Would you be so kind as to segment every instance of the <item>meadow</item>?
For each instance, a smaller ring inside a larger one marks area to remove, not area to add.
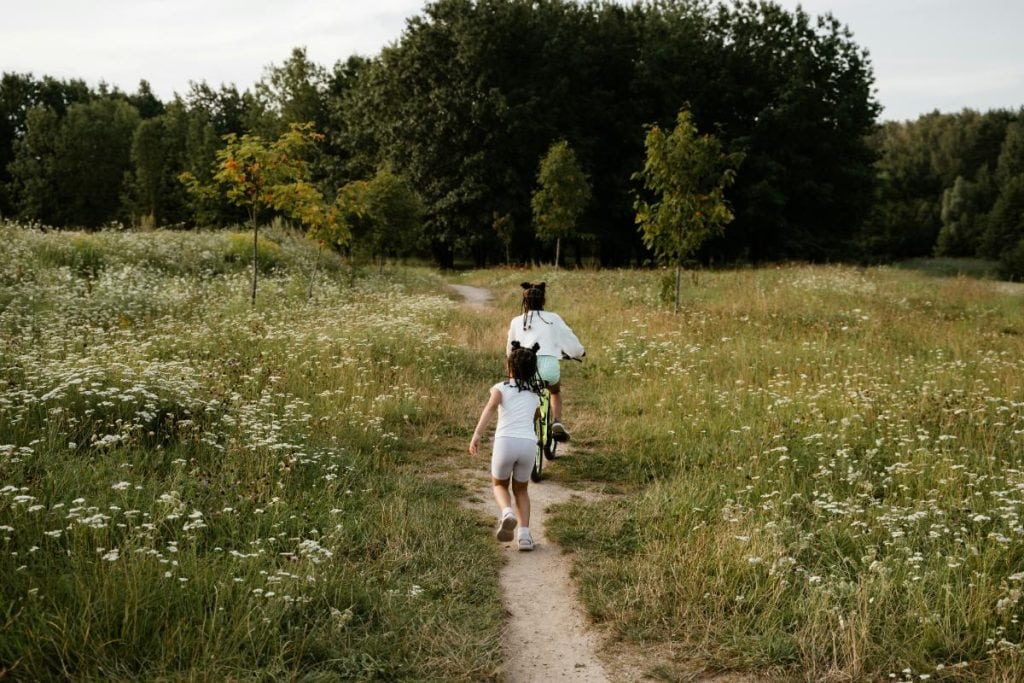
[[[1024,585],[1024,294],[1017,285],[898,268],[800,265],[704,272],[686,287],[679,315],[663,300],[663,272],[491,269],[444,275],[413,267],[360,268],[326,257],[309,296],[314,246],[285,230],[265,231],[257,306],[248,305],[246,235],[219,232],[53,233],[7,225],[0,232],[7,255],[0,267],[0,669],[16,680],[79,679],[487,680],[500,677],[502,609],[495,579],[500,556],[487,523],[458,505],[467,494],[446,471],[485,466],[462,455],[490,383],[500,374],[504,335],[524,279],[548,281],[550,307],[568,320],[588,348],[586,362],[563,367],[572,450],[545,472],[565,485],[602,488],[610,498],[558,507],[550,534],[571,553],[584,605],[618,640],[644,653],[649,676],[682,681],[697,672],[731,671],[772,680],[1017,680],[1024,678],[1022,608]],[[488,287],[496,296],[491,309],[462,309],[444,290],[445,281]]]
[[[495,581],[499,553],[477,518],[458,507],[461,489],[420,475],[410,459],[424,428],[439,421],[431,394],[474,360],[446,341],[444,329],[451,312],[438,275],[412,268],[385,277],[325,258],[309,299],[309,278],[317,256],[313,244],[284,231],[270,231],[260,250],[261,280],[256,308],[246,301],[249,236],[230,233],[50,233],[8,225],[0,227],[5,253],[0,272],[0,674],[16,680],[478,680],[492,678],[498,663],[502,612]]]
[[[685,680],[695,671],[740,671],[779,680],[1022,680],[1022,593],[1024,582],[1024,293],[1020,285],[958,277],[935,277],[912,269],[795,265],[703,273],[685,291],[685,305],[677,316],[663,300],[664,276],[656,272],[548,272],[551,308],[566,317],[589,347],[585,365],[567,367],[567,412],[575,454],[549,470],[565,482],[600,482],[623,495],[608,502],[564,506],[554,517],[554,538],[575,553],[576,576],[589,613],[625,641],[648,651],[649,673],[662,680]],[[511,293],[517,275],[478,273],[469,279]]]

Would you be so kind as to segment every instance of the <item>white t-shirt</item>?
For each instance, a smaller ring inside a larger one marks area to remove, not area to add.
[[[530,311],[513,318],[509,326],[506,350],[506,355],[511,354],[511,343],[518,340],[523,347],[530,348],[535,343],[541,344],[537,354],[552,356],[560,359],[563,354],[571,358],[581,359],[585,354],[584,348],[574,333],[557,313],[543,311]]]
[[[539,395],[529,390],[518,390],[510,380],[493,385],[492,391],[496,389],[501,395],[497,413],[498,414],[495,438],[500,437],[535,438],[534,423],[534,416],[540,402]]]

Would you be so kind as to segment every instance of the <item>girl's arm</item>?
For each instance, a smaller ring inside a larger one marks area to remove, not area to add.
[[[479,450],[480,442],[483,433],[501,401],[501,396],[500,391],[496,388],[492,388],[490,394],[489,400],[484,407],[470,442],[469,451],[470,455],[476,455]]]
[[[579,360],[585,356],[585,349],[571,328],[560,318],[559,341],[562,353],[572,359]]]
[[[515,319],[514,318],[510,324],[507,336],[506,349],[506,358],[511,354],[512,345],[511,347],[512,342],[516,340]]]

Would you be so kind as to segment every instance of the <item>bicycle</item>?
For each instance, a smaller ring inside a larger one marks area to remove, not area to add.
[[[556,459],[558,442],[553,436],[550,429],[552,423],[551,414],[551,393],[545,382],[540,394],[540,405],[534,420],[535,432],[537,436],[537,446],[534,465],[530,475],[533,482],[539,482],[542,477],[543,461]],[[582,359],[570,356],[562,352],[562,360],[570,360],[582,363]]]
[[[531,474],[531,481],[536,482],[541,481],[544,459],[555,460],[558,442],[553,438],[550,428],[551,422],[551,395],[549,389],[545,386],[540,393],[540,405],[534,420],[535,432],[537,436],[537,446],[534,465]]]

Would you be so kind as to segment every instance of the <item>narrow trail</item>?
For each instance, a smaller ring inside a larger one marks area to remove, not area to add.
[[[529,486],[531,505],[531,529],[536,545],[532,552],[519,552],[513,543],[502,544],[506,561],[499,575],[503,601],[509,617],[503,638],[505,658],[504,680],[510,683],[537,681],[579,681],[598,682],[611,680],[597,654],[602,637],[591,627],[576,594],[576,588],[570,577],[571,561],[556,544],[548,540],[545,532],[546,510],[551,505],[566,502],[575,496],[590,497],[546,480]],[[488,480],[482,481],[481,472],[475,470],[465,473],[476,481],[473,491],[478,493],[468,506],[496,520],[497,512]]]
[[[612,678],[597,654],[602,638],[589,624],[570,576],[571,562],[558,546],[548,540],[545,530],[547,508],[577,496],[587,499],[598,495],[574,491],[549,480],[529,486],[531,505],[531,531],[537,546],[532,552],[519,552],[512,543],[502,545],[507,559],[499,575],[503,601],[509,616],[503,639],[505,658],[504,680],[510,683],[523,683],[535,681],[584,681],[591,683],[622,679],[620,671]],[[488,476],[480,470],[461,470],[469,489],[477,494],[466,505],[496,520],[497,512]],[[483,289],[462,285],[449,285],[472,307],[486,307],[491,294]]]
[[[462,297],[467,305],[474,308],[485,308],[492,297],[489,291],[481,288],[466,285],[450,284],[449,287]]]
[[[499,575],[503,603],[508,616],[503,638],[504,664],[502,680],[508,683],[527,683],[553,681],[584,682],[653,681],[647,672],[660,653],[617,640],[590,622],[578,599],[577,588],[571,577],[572,559],[545,536],[548,507],[578,498],[587,501],[603,499],[607,494],[591,491],[570,489],[548,479],[529,485],[531,504],[531,530],[536,546],[532,552],[519,552],[513,543],[501,544],[506,561]],[[471,495],[464,503],[466,507],[479,512],[496,525],[498,512],[493,498],[487,466],[481,463],[479,468],[469,469],[457,465],[450,473],[462,481]],[[769,679],[737,672],[706,673],[697,669],[688,673],[684,679],[696,683],[759,683]],[[450,289],[462,297],[464,305],[479,310],[488,308],[492,297],[491,292],[478,287],[450,284]],[[570,443],[559,447],[560,456],[574,457]],[[544,467],[560,467],[556,461]]]

